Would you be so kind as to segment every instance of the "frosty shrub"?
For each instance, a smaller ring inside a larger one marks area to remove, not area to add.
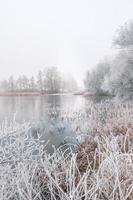
[[[33,136],[31,125],[26,123],[22,124],[19,124],[14,121],[9,124],[6,121],[1,124],[0,131],[0,199],[4,200],[73,200],[132,200],[133,198],[133,122],[133,107],[132,103],[102,103],[88,106],[87,109],[79,113],[74,113],[70,117],[62,118],[67,114],[62,112],[61,120],[61,127],[64,121],[64,120],[70,123],[78,138],[82,142],[78,144],[74,152],[71,148],[62,150],[62,148],[55,149],[54,153],[50,154],[46,152],[45,142],[41,142],[41,133],[38,128],[36,137]],[[83,126],[83,121],[85,126]]]

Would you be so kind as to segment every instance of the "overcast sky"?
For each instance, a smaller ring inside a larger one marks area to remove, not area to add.
[[[6,78],[10,75],[18,76],[19,74],[35,75],[39,69],[42,69],[46,66],[57,66],[62,71],[68,73],[72,73],[80,83],[83,78],[85,71],[93,67],[106,55],[110,55],[113,51],[112,46],[112,39],[118,27],[133,18],[133,0],[0,0],[0,79]]]

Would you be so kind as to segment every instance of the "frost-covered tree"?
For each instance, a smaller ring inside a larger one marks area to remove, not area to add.
[[[61,82],[61,77],[59,72],[57,68],[55,67],[48,67],[50,68],[46,68],[44,71],[45,88],[46,91],[50,93],[56,93],[60,92]]]
[[[27,76],[23,75],[22,78],[23,91],[24,89],[25,91],[29,89],[29,78],[28,80]]]
[[[29,80],[27,76],[23,75],[21,76],[19,76],[17,80],[15,82],[15,87],[16,89],[14,90],[19,91],[28,91],[30,87],[29,82]]]
[[[8,90],[8,81],[6,80],[4,80],[0,82],[0,91],[4,92]]]
[[[84,81],[84,83],[86,90],[92,92],[99,93],[103,92],[102,85],[104,81],[105,76],[110,73],[110,65],[108,61],[107,60],[103,60],[105,61],[100,62],[93,70],[89,72],[89,70],[86,74],[86,77]]]
[[[31,77],[29,82],[31,82],[29,84],[31,85],[29,86],[32,91],[36,90],[36,85],[35,78],[33,76]]]
[[[120,52],[113,61],[111,65],[110,72],[111,73],[107,76],[105,78],[104,82],[102,86],[103,89],[118,97],[119,98],[128,99],[132,99],[133,97],[133,56],[131,51],[126,51],[124,50]]]
[[[128,22],[130,23],[127,23],[119,29],[118,33],[115,38],[114,41],[114,45],[120,48],[121,50],[112,62],[111,64],[110,62],[110,74],[105,77],[104,82],[102,86],[103,89],[110,92],[112,94],[116,96],[120,99],[133,99],[133,22]]]
[[[39,71],[37,77],[37,86],[38,90],[42,92],[43,90],[43,72],[41,71]]]
[[[115,46],[119,47],[121,49],[118,53],[113,60],[107,61],[107,60],[99,64],[98,64],[96,68],[90,72],[89,71],[86,75],[85,83],[85,87],[88,91],[99,92],[103,92],[101,91],[107,92],[119,98],[120,99],[133,99],[133,22],[128,22],[130,23],[127,23],[119,29],[118,33],[115,38],[113,42]]]
[[[10,91],[14,91],[15,89],[15,81],[13,76],[10,76],[8,82],[8,90]]]
[[[120,27],[117,32],[117,34],[114,39],[113,44],[114,42],[114,45],[120,48],[128,48],[133,46],[133,23],[131,20],[129,23],[125,23],[125,25]]]
[[[22,78],[20,75],[16,81],[16,89],[18,90],[22,90],[23,87]]]
[[[64,80],[66,79],[61,74],[56,67],[48,67],[43,71],[39,71],[36,77],[32,76],[30,79],[25,75],[21,75],[16,79],[14,79],[12,75],[9,79],[10,80],[1,81],[0,84],[0,91],[5,92],[3,91],[18,92],[26,92],[35,91],[42,94],[45,93],[50,93],[67,92],[71,92],[77,90],[77,84],[73,77],[71,76],[69,76],[68,80]]]

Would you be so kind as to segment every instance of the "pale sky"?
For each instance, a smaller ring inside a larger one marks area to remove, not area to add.
[[[81,83],[81,82],[87,69],[92,69],[105,55],[109,55],[113,52],[112,45],[112,40],[119,26],[123,25],[127,21],[133,19],[133,0],[0,0],[0,79],[8,78],[11,74],[16,77],[21,74],[31,75],[35,75],[39,69],[42,69],[48,66],[57,66],[62,71],[66,73],[72,73],[77,80]]]

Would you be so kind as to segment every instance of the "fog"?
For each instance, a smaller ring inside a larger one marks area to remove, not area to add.
[[[114,50],[112,47],[112,39],[118,27],[127,21],[133,18],[133,0],[100,0],[102,1],[94,0],[42,0],[22,0],[24,1],[16,0],[0,0],[0,79],[8,78],[11,75],[18,76],[21,74],[25,74],[29,76],[36,74],[39,69],[42,69],[48,66],[57,66],[59,70],[67,74],[72,74],[77,79],[80,84],[82,84],[82,80],[86,71],[87,70],[94,67],[105,55],[110,55]]]

